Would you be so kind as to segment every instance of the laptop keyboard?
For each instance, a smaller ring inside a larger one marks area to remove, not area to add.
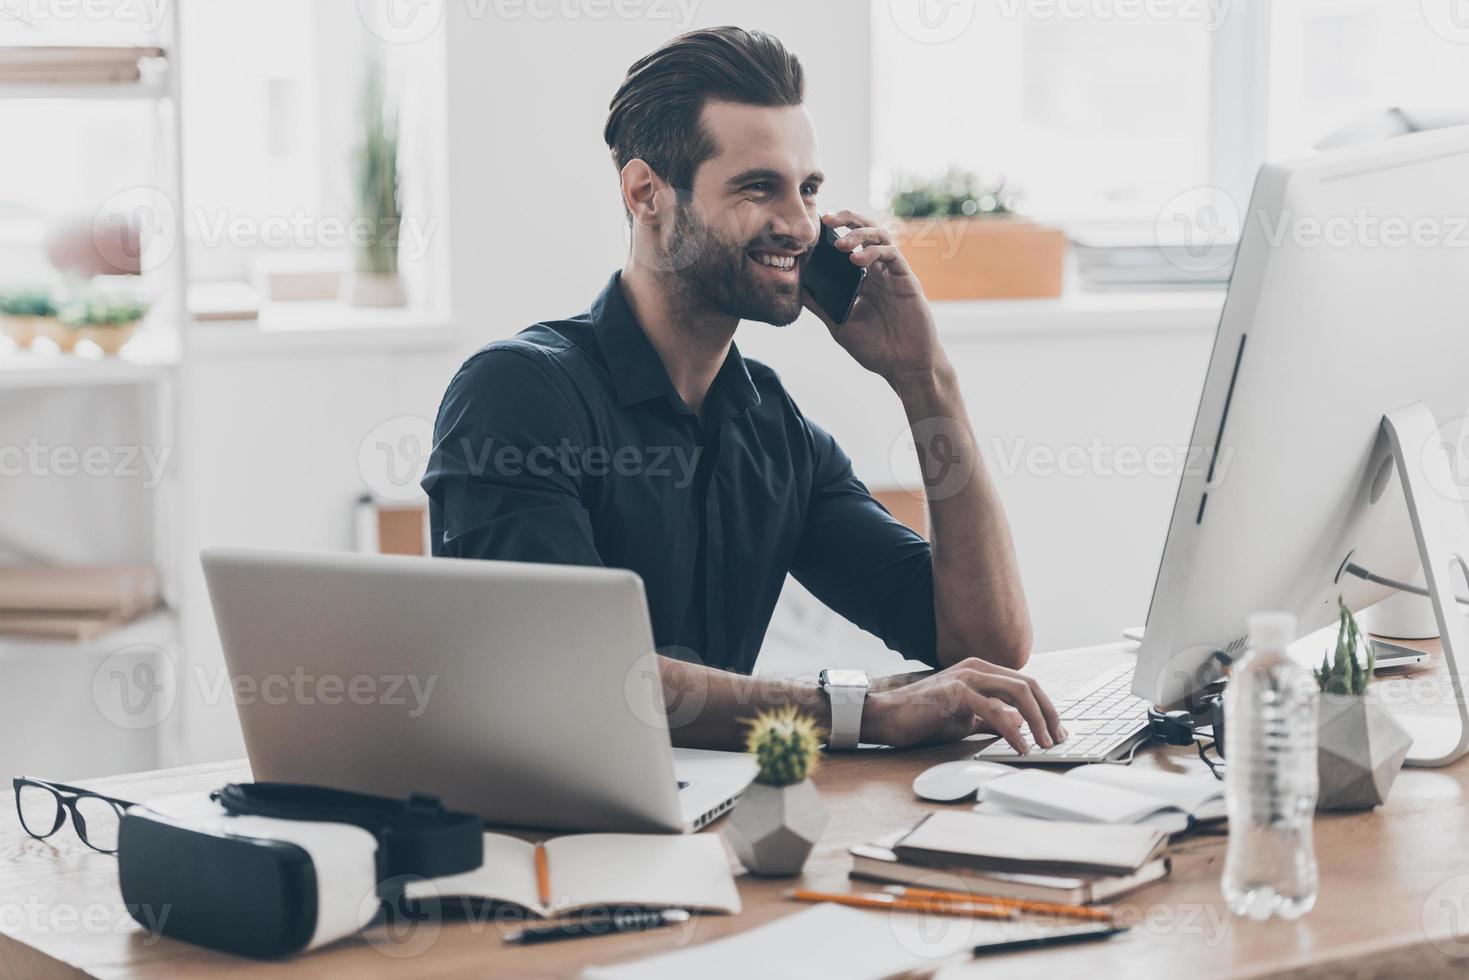
[[[1031,750],[1022,757],[1006,741],[998,740],[977,753],[975,758],[988,760],[1003,759],[1055,764],[1067,764],[1102,761],[1111,758],[1128,745],[1147,728],[1148,702],[1131,693],[1132,666],[1125,665],[1103,675],[1093,686],[1080,694],[1058,700],[1055,705],[1068,735],[1067,740],[1048,749],[1038,746],[1026,731],[1025,736]]]

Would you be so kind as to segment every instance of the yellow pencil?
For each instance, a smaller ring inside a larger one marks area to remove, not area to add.
[[[972,902],[988,907],[1057,915],[1088,920],[1109,922],[1113,920],[1113,910],[1108,906],[1093,907],[1019,899],[980,895],[909,886],[894,886],[887,887],[886,892],[905,899]]]
[[[788,895],[794,900],[808,902],[827,902],[861,908],[920,912],[961,917],[1010,920],[1018,917],[1015,909],[991,907],[968,902],[957,902],[950,900],[924,900],[902,897],[885,893],[828,893],[798,889]]]

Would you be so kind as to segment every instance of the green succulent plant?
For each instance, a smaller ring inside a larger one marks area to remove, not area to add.
[[[958,168],[951,168],[937,177],[923,178],[901,174],[893,181],[889,205],[894,216],[905,219],[933,217],[981,217],[1013,214],[1018,201],[1018,195],[1003,177],[991,182],[983,180],[972,172]]]
[[[57,307],[48,288],[41,286],[26,286],[0,290],[0,314],[15,316],[26,316],[47,317],[56,315]]]
[[[383,68],[380,58],[369,63],[363,86],[361,108],[362,137],[355,154],[355,179],[358,213],[369,229],[358,255],[357,266],[359,272],[384,275],[398,272],[398,247],[402,217],[398,166],[399,134],[397,114],[387,103]]]
[[[1361,632],[1353,613],[1339,597],[1339,626],[1334,655],[1323,654],[1322,666],[1312,671],[1321,691],[1326,694],[1362,697],[1373,676],[1375,661],[1375,648],[1370,638]],[[1366,662],[1362,662],[1357,655],[1359,645],[1366,648]]]
[[[822,733],[811,718],[788,706],[760,714],[750,723],[746,741],[747,749],[755,759],[758,767],[757,782],[777,787],[797,784],[806,779],[815,768],[819,757]]]
[[[149,311],[149,304],[141,300],[122,298],[96,297],[67,303],[59,310],[59,319],[63,326],[72,329],[84,327],[114,327],[127,325],[142,319]]]

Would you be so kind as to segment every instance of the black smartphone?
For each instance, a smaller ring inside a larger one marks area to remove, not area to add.
[[[814,302],[831,321],[838,325],[844,324],[850,314],[866,275],[866,270],[853,264],[849,253],[838,250],[833,243],[838,237],[834,230],[823,224],[818,242],[802,267],[801,283]]]

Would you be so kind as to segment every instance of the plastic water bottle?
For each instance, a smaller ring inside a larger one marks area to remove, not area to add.
[[[1249,616],[1250,650],[1234,667],[1225,695],[1225,750],[1226,796],[1229,825],[1228,851],[1222,883],[1224,899],[1234,914],[1261,921],[1275,915],[1294,920],[1309,911],[1317,900],[1318,876],[1312,840],[1312,821],[1318,788],[1317,765],[1317,694],[1313,677],[1289,658],[1285,650],[1295,635],[1295,617],[1286,613],[1262,613]]]

